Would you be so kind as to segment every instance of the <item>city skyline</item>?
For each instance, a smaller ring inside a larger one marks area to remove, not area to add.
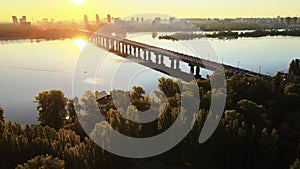
[[[109,15],[122,18],[141,13],[159,13],[166,14],[180,18],[252,18],[275,17],[279,15],[283,17],[289,16],[294,17],[300,17],[300,12],[298,9],[300,2],[296,0],[274,0],[276,1],[267,0],[262,2],[257,0],[249,1],[227,0],[219,0],[203,1],[199,0],[179,1],[175,3],[171,0],[159,1],[157,0],[149,1],[127,0],[129,1],[113,0],[108,1],[104,0],[100,1],[96,0],[85,0],[85,2],[78,4],[74,3],[74,0],[61,0],[43,1],[27,0],[26,2],[19,0],[12,0],[6,2],[1,5],[2,7],[0,13],[0,22],[11,22],[11,15],[22,16],[26,15],[30,21],[35,20],[39,20],[43,18],[47,18],[57,20],[74,20],[78,21],[83,20],[82,17],[85,14],[89,16],[94,16],[95,14],[99,14],[100,18],[106,18],[108,13]]]

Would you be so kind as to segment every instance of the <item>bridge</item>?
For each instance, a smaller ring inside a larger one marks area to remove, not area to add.
[[[188,81],[193,79],[185,79],[181,77],[191,77],[192,74],[196,78],[200,78],[200,68],[202,68],[213,71],[220,70],[225,70],[232,74],[236,74],[242,77],[255,77],[267,79],[270,79],[270,76],[258,73],[244,69],[235,67],[228,65],[208,60],[185,54],[154,46],[130,40],[108,35],[102,34],[94,34],[90,39],[95,45],[106,50],[124,58],[130,59],[134,59],[138,63],[142,65],[146,66],[163,73],[171,76],[181,78]],[[187,63],[190,68],[190,72],[188,73],[181,70],[180,65],[182,63]],[[165,65],[165,59],[169,59],[170,66]],[[172,71],[172,74],[168,73]]]

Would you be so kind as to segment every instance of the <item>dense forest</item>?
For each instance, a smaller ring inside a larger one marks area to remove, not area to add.
[[[80,98],[67,99],[63,92],[58,90],[45,91],[38,94],[34,99],[37,106],[39,124],[22,126],[20,124],[5,120],[5,111],[0,107],[0,168],[7,169],[13,168],[22,169],[49,168],[58,169],[65,168],[69,169],[116,168],[144,168],[148,163],[158,162],[166,168],[178,167],[187,168],[232,169],[272,168],[276,169],[287,168],[295,169],[300,168],[300,110],[299,106],[300,100],[300,59],[291,61],[288,74],[280,72],[269,80],[254,77],[240,77],[226,72],[227,78],[227,96],[226,105],[221,122],[212,136],[203,144],[198,144],[198,138],[209,111],[212,92],[223,94],[223,90],[217,91],[211,89],[210,82],[213,77],[218,75],[218,71],[205,79],[197,79],[200,98],[200,106],[195,119],[195,124],[186,138],[166,153],[153,157],[139,160],[121,157],[105,151],[92,141],[88,136],[96,137],[106,131],[98,130],[97,126],[102,124],[99,120],[99,114],[103,115],[111,127],[127,135],[137,137],[147,137],[156,135],[163,132],[172,125],[178,115],[181,95],[179,85],[183,87],[190,87],[190,83],[179,84],[178,81],[165,78],[158,79],[160,89],[155,92],[155,98],[145,94],[145,90],[139,86],[132,87],[132,91],[111,91],[118,93],[130,95],[131,103],[124,111],[148,110],[151,104],[154,108],[160,109],[165,101],[163,112],[154,122],[142,124],[130,121],[124,118],[116,108],[119,103],[115,103],[110,100],[100,110],[96,100],[100,93],[88,91]],[[92,119],[93,123],[82,124],[81,119]],[[82,125],[87,125],[89,131],[83,130]],[[188,113],[189,108],[185,107]]]

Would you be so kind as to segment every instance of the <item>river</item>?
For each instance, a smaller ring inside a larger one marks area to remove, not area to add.
[[[32,124],[37,123],[37,118],[38,114],[35,107],[34,98],[38,93],[45,90],[58,89],[64,91],[68,98],[74,96],[72,85],[73,81],[73,74],[78,58],[83,57],[81,54],[85,44],[84,40],[79,39],[71,39],[52,41],[39,41],[39,42],[27,40],[5,41],[0,41],[0,104],[5,111],[5,119],[10,120],[24,124]],[[287,71],[290,61],[295,58],[300,58],[300,37],[282,37],[242,38],[229,40],[209,39],[198,39],[186,41],[173,41],[153,39],[151,33],[137,33],[133,34],[129,34],[127,38],[174,50],[183,53],[191,54],[196,56],[226,64],[240,67],[262,73],[274,75],[278,71]],[[161,76],[160,74],[133,64],[123,68],[122,67],[126,61],[115,56],[110,59],[102,60],[101,68],[97,70],[97,73],[83,70],[83,74],[87,74],[91,73],[91,77],[84,79],[83,84],[91,85],[89,87],[97,86],[98,90],[125,89],[130,89],[131,85],[145,85],[151,88],[148,83]],[[135,74],[133,78],[129,79],[123,75],[118,77],[114,71],[114,79],[108,72],[113,72],[116,67],[120,68],[119,72],[129,72],[138,68],[140,69],[140,74]],[[101,49],[96,49],[96,47],[87,47],[85,53],[91,53],[96,59],[106,52]],[[119,79],[114,84],[108,83],[115,79]],[[127,81],[124,86],[118,87],[124,81]],[[202,71],[202,75],[208,72]],[[152,89],[146,90],[150,93]],[[107,57],[113,54],[106,54]],[[85,87],[80,90],[84,91]],[[101,62],[97,60],[95,62]]]

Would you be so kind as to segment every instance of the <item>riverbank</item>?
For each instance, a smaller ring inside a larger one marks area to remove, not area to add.
[[[58,40],[71,38],[82,37],[88,37],[92,34],[91,33],[85,32],[79,30],[69,29],[62,30],[56,29],[43,29],[31,28],[28,28],[24,29],[20,29],[4,30],[0,30],[0,40],[11,40],[30,39],[35,39],[54,40]]]
[[[273,30],[255,30],[257,31],[249,32],[239,32],[227,31],[223,31],[211,33],[175,33],[171,35],[162,35],[157,37],[160,39],[171,40],[175,41],[180,40],[189,40],[203,38],[209,38],[228,39],[233,39],[249,37],[256,37],[275,36],[289,36],[300,37],[300,30],[287,30],[283,31]]]

